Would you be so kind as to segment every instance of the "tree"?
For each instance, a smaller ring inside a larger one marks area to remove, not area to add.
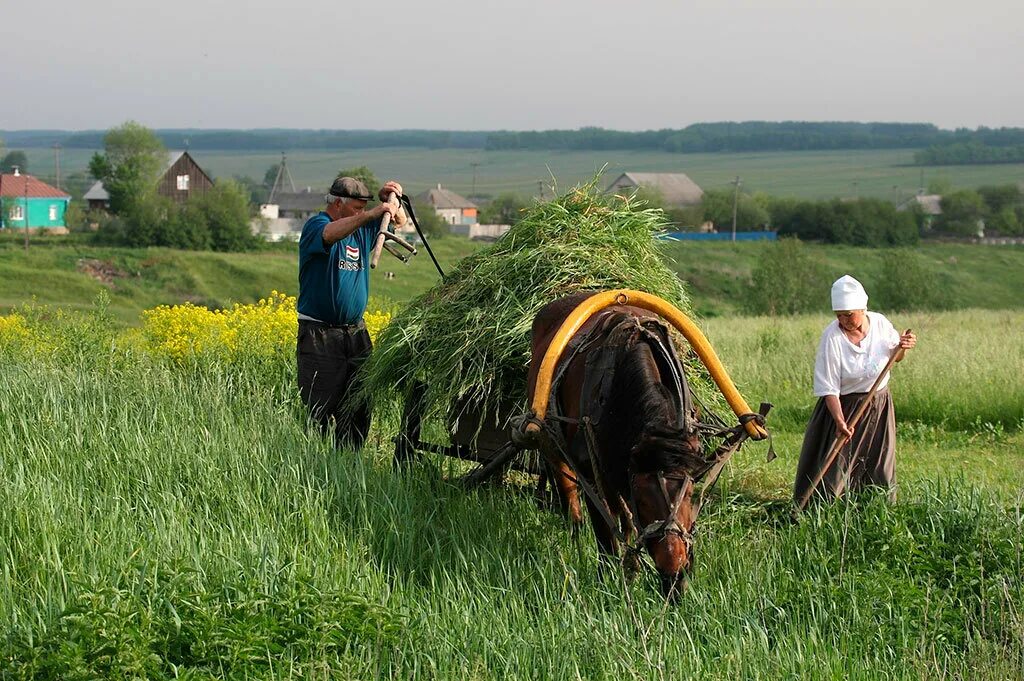
[[[234,180],[220,180],[204,194],[196,196],[190,199],[182,215],[195,223],[200,223],[204,226],[209,238],[209,247],[217,251],[243,251],[253,248],[257,243],[250,226],[249,196],[245,188]],[[202,230],[197,224],[196,229]]]
[[[820,256],[810,253],[797,238],[784,238],[768,246],[752,271],[744,299],[744,308],[748,313],[773,315],[792,314],[821,310],[827,304],[828,276],[826,267]]]
[[[943,196],[941,202],[942,214],[936,222],[936,228],[941,231],[967,236],[979,236],[979,223],[983,220],[985,207],[981,196],[974,190],[960,190]]]
[[[733,214],[734,190],[713,189],[706,192],[702,201],[704,219],[713,222],[719,232],[731,230]],[[756,200],[748,194],[740,193],[736,205],[736,220],[737,230],[752,230],[769,223],[770,218],[768,212],[761,201]]]
[[[988,213],[992,215],[998,214],[1007,208],[1013,209],[1024,203],[1024,193],[1019,186],[1012,184],[1005,185],[991,185],[978,187],[977,191],[984,201]]]
[[[420,228],[427,237],[436,238],[440,238],[449,233],[450,225],[439,216],[431,205],[414,201],[412,205],[419,224]]]
[[[1008,205],[998,212],[990,216],[986,221],[986,230],[990,229],[994,233],[1007,236],[1016,236],[1024,234],[1024,225],[1021,221],[1017,211]]]
[[[373,171],[366,166],[361,166],[353,168],[340,170],[335,177],[351,177],[362,181],[367,187],[372,195],[376,196],[380,188],[381,184],[376,177]]]
[[[279,163],[274,163],[269,167],[265,173],[263,181],[264,186],[269,190],[272,189],[276,181],[278,173],[280,172],[281,164]]]
[[[25,152],[18,150],[13,150],[5,154],[0,162],[0,172],[12,174],[14,167],[18,167],[21,173],[28,173],[28,161]]]
[[[266,203],[272,184],[265,186],[260,184],[253,178],[249,176],[245,176],[235,175],[233,179],[245,189],[249,196],[249,202],[256,205]]]
[[[530,205],[527,200],[515,193],[503,193],[492,200],[481,209],[479,217],[480,222],[484,224],[503,224],[514,225],[522,219],[522,211]]]
[[[104,136],[104,154],[95,153],[88,166],[92,175],[103,183],[110,196],[110,210],[116,214],[129,210],[134,203],[144,201],[155,192],[157,179],[166,162],[166,151],[159,139],[151,130],[132,120],[111,130]]]

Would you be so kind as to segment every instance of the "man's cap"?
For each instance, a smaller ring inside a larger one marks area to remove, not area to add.
[[[373,197],[366,185],[360,180],[350,177],[338,177],[332,184],[329,190],[329,194],[335,196],[370,201]]]

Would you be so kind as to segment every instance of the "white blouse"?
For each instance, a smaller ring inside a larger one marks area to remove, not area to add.
[[[868,311],[869,328],[866,336],[858,346],[850,341],[839,326],[838,321],[834,321],[826,327],[821,337],[815,361],[813,387],[815,396],[840,395],[868,392],[874,381],[888,362],[893,350],[899,343],[900,335],[886,317],[878,313]],[[888,384],[888,374],[879,385],[879,391]]]

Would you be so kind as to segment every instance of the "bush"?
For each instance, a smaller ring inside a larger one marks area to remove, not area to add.
[[[882,273],[872,292],[872,307],[889,311],[904,311],[948,308],[953,306],[949,298],[952,288],[948,285],[943,285],[936,273],[928,269],[922,256],[908,249],[897,249],[884,254],[882,260]]]
[[[248,193],[239,183],[232,180],[220,180],[207,192],[191,200],[196,217],[202,216],[209,234],[209,244],[215,251],[240,251],[252,249],[256,244],[256,238],[251,232]]]
[[[791,235],[806,240],[821,240],[827,242],[873,247],[897,245],[909,245],[917,243],[919,230],[917,221],[913,213],[898,211],[888,202],[876,199],[862,199],[854,201],[844,201],[837,199],[822,202],[776,199],[769,202],[772,213],[772,221],[780,235]]]
[[[514,193],[503,193],[488,203],[481,209],[479,219],[482,224],[502,224],[515,225],[522,217],[523,212],[529,205],[529,201]]]
[[[441,238],[450,232],[450,225],[438,215],[431,205],[417,201],[413,201],[412,205],[418,224],[423,233],[429,238]]]
[[[981,229],[980,224],[985,212],[984,202],[979,194],[972,190],[960,190],[944,196],[941,201],[942,215],[936,220],[936,228],[941,231],[964,236],[978,236]]]
[[[746,231],[754,230],[770,222],[770,216],[762,201],[743,193],[739,194],[738,198],[734,196],[734,190],[724,190],[714,189],[705,193],[702,203],[704,220],[713,222],[719,232],[732,228],[734,198],[736,203],[736,222],[737,230]]]
[[[750,314],[771,315],[782,315],[823,310],[826,301],[829,281],[824,263],[810,254],[798,238],[785,238],[769,246],[760,261],[753,269],[744,300],[744,310]]]

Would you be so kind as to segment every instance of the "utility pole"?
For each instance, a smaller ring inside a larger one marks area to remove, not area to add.
[[[475,189],[476,179],[476,170],[479,165],[482,165],[478,162],[471,162],[472,170],[472,183],[471,198],[475,197],[476,193]]]
[[[537,182],[538,186],[539,196],[542,201],[544,198],[543,182],[542,180],[538,180]]]
[[[29,249],[29,205],[28,201],[29,195],[29,190],[28,186],[30,177],[26,174],[24,176],[25,180],[24,193],[24,210],[23,214],[24,222],[24,247],[26,251]]]
[[[735,179],[732,183],[735,187],[734,196],[732,222],[732,241],[735,242],[736,238],[737,213],[738,199],[738,193],[741,182],[741,178],[737,175]]]
[[[858,181],[854,180],[852,183],[854,195],[854,200],[859,200],[858,185]]]
[[[61,147],[60,143],[54,143],[53,147],[54,151],[55,165],[56,186],[59,190],[61,187],[60,158],[60,151]]]

